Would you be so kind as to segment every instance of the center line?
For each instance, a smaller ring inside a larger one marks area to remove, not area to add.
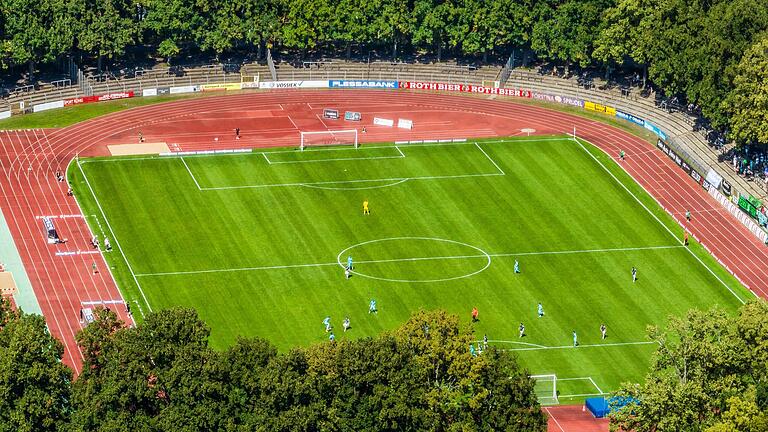
[[[596,253],[631,251],[675,249],[683,248],[686,246],[678,245],[667,245],[665,246],[631,247],[621,248],[612,248],[556,251],[525,252],[515,253],[479,254],[447,256],[416,257],[358,261],[357,264],[387,263],[396,262],[407,262],[462,259],[496,257],[530,256],[541,255]],[[280,265],[247,267],[235,268],[166,272],[134,274],[138,277],[202,274],[269,270],[299,268],[305,268],[335,266],[339,266],[338,262],[330,262],[326,263],[315,263]]]

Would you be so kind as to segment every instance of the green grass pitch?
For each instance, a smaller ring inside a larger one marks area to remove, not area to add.
[[[669,315],[717,305],[733,312],[750,294],[698,245],[681,246],[682,231],[662,209],[608,157],[590,145],[560,136],[425,144],[310,148],[302,152],[293,149],[214,156],[85,159],[68,169],[80,203],[94,232],[113,238],[114,250],[106,255],[124,295],[133,305],[134,315],[177,305],[194,307],[212,329],[212,346],[224,348],[240,335],[266,337],[281,349],[327,341],[322,319],[331,315],[337,338],[360,338],[397,327],[415,310],[441,308],[460,315],[469,324],[473,306],[479,309],[479,322],[473,324],[478,340],[487,335],[493,345],[516,351],[531,374],[557,374],[561,403],[616,389],[621,382],[642,379],[654,348],[644,337],[647,324],[663,324]],[[340,264],[353,256],[355,274],[348,281]],[[368,314],[369,299],[377,299],[379,314]],[[348,315],[353,328],[344,334],[340,323]],[[608,326],[608,339],[600,339],[600,323]],[[370,201],[371,215],[362,215],[362,202]],[[580,346],[572,348],[572,331],[577,330]],[[542,302],[546,316],[537,318],[537,302]],[[630,269],[637,266],[639,281],[632,283]],[[525,323],[526,337],[518,337],[519,323]],[[515,260],[520,262],[521,274],[512,272]]]

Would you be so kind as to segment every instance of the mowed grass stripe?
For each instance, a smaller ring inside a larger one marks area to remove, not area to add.
[[[492,253],[520,252],[519,256],[493,257],[491,267],[470,278],[434,283],[404,283],[356,277],[346,281],[339,266],[287,268],[259,271],[149,276],[140,278],[151,304],[157,309],[178,305],[195,307],[212,328],[212,345],[223,348],[240,336],[261,336],[272,340],[280,349],[327,340],[320,321],[329,314],[337,327],[345,316],[350,316],[354,330],[337,338],[370,336],[398,326],[413,310],[443,308],[467,321],[473,305],[480,309],[480,321],[474,325],[478,338],[517,340],[517,325],[523,320],[528,330],[527,342],[548,346],[568,345],[572,329],[578,331],[583,344],[599,343],[599,323],[608,324],[610,343],[643,341],[647,324],[663,324],[669,315],[716,304],[734,312],[739,302],[674,238],[571,139],[482,141],[481,150],[472,144],[401,148],[407,158],[344,162],[343,179],[363,179],[396,168],[398,177],[429,177],[437,174],[498,173],[493,161],[506,175],[410,180],[395,186],[357,190],[360,184],[339,182],[328,185],[349,190],[323,190],[298,186],[245,189],[198,190],[180,159],[130,160],[108,163],[82,164],[135,272],[143,274],[334,262],[339,252],[353,245],[372,240],[399,237],[430,237],[462,242]],[[652,347],[622,346],[540,354],[519,354],[532,372],[594,377],[605,391],[622,381],[642,378]],[[360,261],[467,254],[467,249],[407,241],[352,250],[359,270],[387,279],[414,279],[469,272],[475,262],[449,259],[364,264]],[[338,163],[281,164],[297,168],[277,174],[261,155],[189,158],[186,163],[207,186],[263,184],[288,175],[305,183],[339,180]],[[114,253],[107,257],[127,298],[138,299],[132,276]],[[674,232],[683,233],[636,184],[628,186]],[[82,177],[73,176],[78,198],[88,214],[96,203],[82,188]],[[527,255],[540,252],[656,247],[670,249]],[[741,294],[745,291],[719,267],[715,272]],[[366,313],[369,299],[376,298],[382,311],[376,316]],[[535,307],[540,300],[545,305],[546,318],[537,319]],[[638,283],[632,284],[629,270],[634,265],[640,270]],[[362,216],[362,201],[369,200],[373,215]],[[521,261],[522,275],[513,274],[514,259]],[[619,168],[600,158],[624,182]]]

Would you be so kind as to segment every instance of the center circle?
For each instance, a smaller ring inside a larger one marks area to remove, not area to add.
[[[429,255],[425,254],[418,256],[387,258],[380,259],[375,256],[358,261],[353,261],[353,268],[350,272],[354,275],[375,280],[390,282],[415,283],[443,282],[471,277],[486,270],[491,265],[491,256],[487,252],[476,246],[453,240],[430,237],[391,237],[371,240],[355,244],[341,251],[337,257],[337,262],[342,268],[346,268],[344,257],[352,254],[354,250],[368,246],[375,245],[380,248],[388,243],[404,242],[434,242],[444,244],[439,249],[451,248],[455,249],[460,248],[469,249],[468,253],[459,253],[443,255]],[[478,260],[482,261],[482,267],[453,276],[448,274],[446,277],[408,278],[387,277],[384,275],[377,275],[369,269],[366,273],[365,267],[380,264],[409,264],[420,263],[444,260]]]

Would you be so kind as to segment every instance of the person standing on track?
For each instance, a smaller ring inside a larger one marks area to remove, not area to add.
[[[240,138],[240,128],[238,127],[239,128],[235,128],[235,134],[236,140],[239,140]]]
[[[625,159],[625,152],[622,150],[620,150],[619,155],[620,158],[623,162]]]
[[[92,266],[92,272],[95,276],[98,272],[98,271],[97,267],[96,262],[93,262],[91,268]]]
[[[139,143],[143,143],[145,140],[142,132],[140,130],[138,133]]]
[[[690,210],[686,210],[685,214],[686,220],[690,222],[691,220],[691,214]]]

